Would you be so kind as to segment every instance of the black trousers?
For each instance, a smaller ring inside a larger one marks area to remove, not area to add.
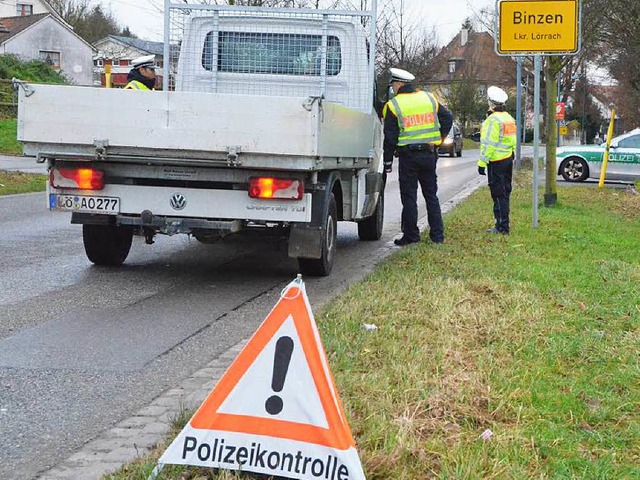
[[[495,220],[495,229],[502,233],[509,233],[510,196],[512,188],[513,158],[488,163],[488,183],[493,201],[493,209]]]
[[[426,202],[428,221],[430,229],[429,236],[433,242],[442,242],[444,238],[444,229],[440,205],[437,195],[437,179],[436,168],[438,156],[437,152],[432,152],[424,150],[418,151],[404,150],[399,153],[399,182],[402,207],[402,229],[403,235],[412,241],[417,241],[421,238],[417,222],[418,217],[417,200],[417,188],[419,183]]]

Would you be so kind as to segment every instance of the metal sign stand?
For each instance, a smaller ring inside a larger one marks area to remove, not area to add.
[[[539,157],[540,129],[540,83],[541,59],[541,55],[535,55],[534,58],[534,149],[532,166],[533,172],[533,181],[532,220],[533,229],[538,227],[538,208],[539,186]]]
[[[517,55],[517,104],[520,109],[522,55],[534,54],[534,122],[533,187],[532,221],[534,230],[538,225],[539,173],[540,122],[540,94],[541,56],[562,55],[575,55],[580,52],[580,35],[582,8],[581,0],[554,1],[550,0],[496,0],[495,41],[495,50],[498,55],[507,56]],[[550,17],[558,21],[553,32],[559,40],[550,42],[547,39],[550,32],[546,24],[529,24],[528,18],[537,19],[536,15],[542,18]],[[521,155],[519,136],[516,145],[516,169]],[[519,109],[516,113],[518,126],[520,126]],[[534,12],[529,16],[526,12]]]

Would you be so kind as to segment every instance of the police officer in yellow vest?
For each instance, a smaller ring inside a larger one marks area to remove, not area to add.
[[[140,90],[153,90],[156,82],[155,67],[155,55],[149,55],[134,59],[132,62],[132,68],[127,76],[128,84],[123,88],[127,89]]]
[[[514,151],[516,144],[516,124],[514,118],[506,111],[505,104],[508,98],[507,92],[498,87],[492,86],[487,89],[487,94],[490,110],[489,115],[482,125],[480,139],[480,158],[477,163],[479,175],[488,175],[488,183],[493,201],[493,210],[496,224],[486,232],[492,233],[509,234],[509,213],[510,208],[509,203],[512,186],[512,178]]]
[[[453,119],[451,112],[437,102],[432,94],[415,88],[412,84],[415,78],[410,72],[396,68],[390,68],[391,78],[390,85],[394,95],[384,107],[384,166],[387,173],[392,171],[394,152],[397,152],[399,159],[399,183],[402,206],[401,227],[403,237],[393,240],[396,245],[403,246],[421,241],[418,225],[417,188],[419,183],[426,202],[429,227],[429,236],[432,242],[441,244],[444,240],[444,229],[440,205],[437,195],[437,180],[436,167],[438,156],[437,148],[448,133],[452,125]]]

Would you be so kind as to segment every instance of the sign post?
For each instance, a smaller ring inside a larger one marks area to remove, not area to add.
[[[498,55],[509,56],[534,55],[534,138],[532,220],[533,228],[537,228],[538,222],[539,157],[540,119],[540,82],[541,56],[562,55],[576,55],[580,49],[580,29],[581,5],[579,0],[496,0],[496,27],[495,50]],[[564,118],[564,104],[561,114]],[[560,114],[556,108],[556,118]]]

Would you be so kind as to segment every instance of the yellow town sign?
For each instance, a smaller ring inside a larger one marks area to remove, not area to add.
[[[497,5],[498,29],[496,44],[496,49],[499,54],[509,55],[520,54],[566,54],[577,53],[579,49],[579,0],[526,0],[522,1],[500,0]]]

